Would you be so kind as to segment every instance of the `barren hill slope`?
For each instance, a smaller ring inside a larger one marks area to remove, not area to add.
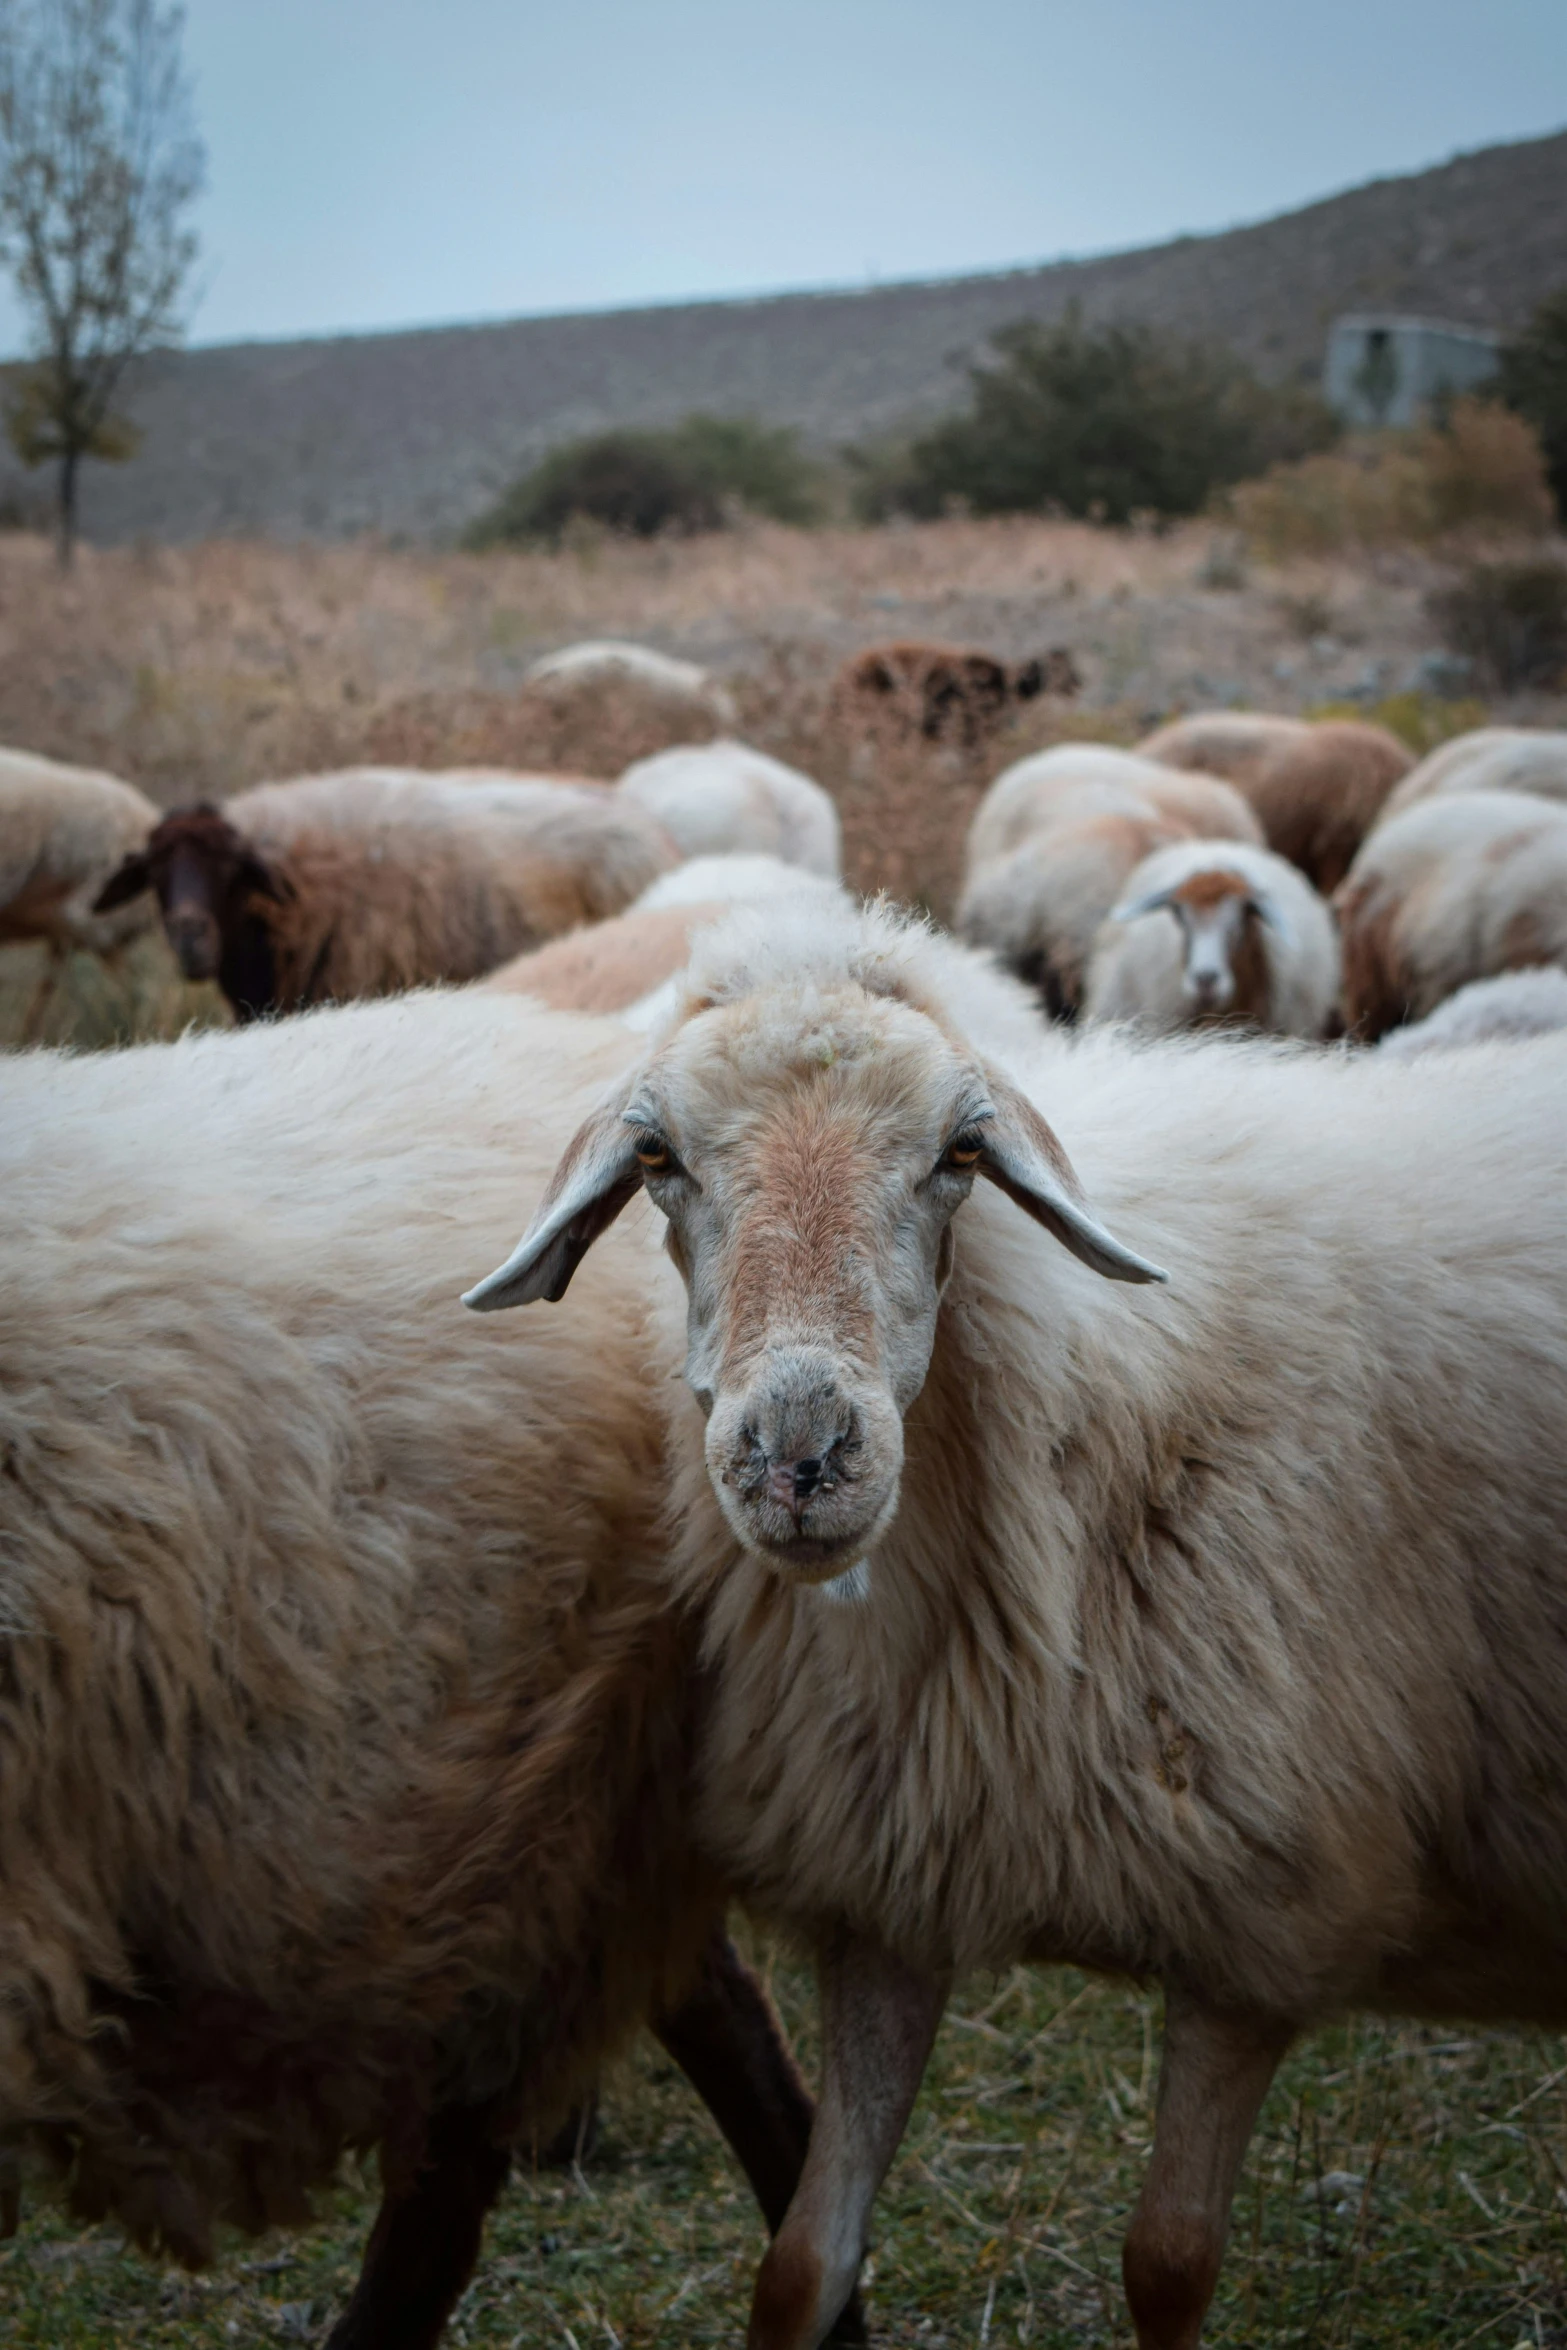
[[[338,536],[366,529],[426,539],[452,535],[523,465],[560,439],[611,424],[669,422],[695,409],[750,413],[797,426],[818,446],[869,436],[927,417],[962,397],[962,367],[998,326],[1022,316],[1053,317],[1075,299],[1088,315],[1142,319],[1225,340],[1270,376],[1316,373],[1329,318],[1346,308],[1387,307],[1508,329],[1567,274],[1567,131],[1544,139],[1485,149],[1416,175],[1380,180],[1257,225],[1107,257],[985,277],[294,343],[222,346],[175,355],[149,366],[135,401],[147,437],[138,459],[120,468],[89,467],[84,503],[87,535],[104,541],[261,534]]]

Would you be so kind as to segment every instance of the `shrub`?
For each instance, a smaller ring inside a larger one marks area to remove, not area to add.
[[[1546,472],[1559,515],[1567,522],[1567,289],[1566,285],[1544,299],[1535,310],[1526,328],[1500,352],[1497,390],[1502,400],[1535,429],[1543,455]]]
[[[898,511],[931,517],[960,502],[974,512],[1055,511],[1123,524],[1141,512],[1168,518],[1200,511],[1215,487],[1333,438],[1336,427],[1315,397],[1299,389],[1271,390],[1228,353],[1133,325],[1087,326],[1075,309],[1052,327],[1025,321],[994,336],[995,363],[973,367],[969,409],[945,420],[903,450],[859,455],[857,508],[870,519]]]
[[[1553,687],[1567,672],[1567,566],[1552,559],[1473,564],[1459,579],[1428,597],[1427,608],[1450,650],[1470,660],[1478,671],[1502,691],[1531,686]]]
[[[812,521],[819,506],[815,472],[792,431],[745,419],[698,415],[660,431],[614,431],[565,444],[512,485],[466,534],[465,544],[476,548],[536,541],[558,544],[569,522],[582,517],[620,534],[646,537],[717,529],[738,506],[786,522]]]
[[[1230,506],[1249,543],[1273,559],[1334,552],[1349,546],[1376,547],[1428,541],[1454,529],[1483,527],[1535,533],[1550,527],[1551,505],[1538,439],[1526,421],[1491,402],[1471,397],[1455,400],[1446,419],[1404,432],[1366,436],[1344,449],[1274,466],[1260,480],[1242,483],[1230,493]]]

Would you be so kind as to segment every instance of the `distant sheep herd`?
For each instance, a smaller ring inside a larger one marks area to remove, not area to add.
[[[150,2250],[200,2265],[219,2223],[295,2224],[348,2150],[379,2152],[384,2202],[333,2350],[430,2350],[465,2287],[515,2148],[547,2146],[639,2025],[656,2030],[736,2151],[771,2236],[752,2306],[751,2350],[864,2341],[857,2282],[872,2217],[953,1983],[977,1968],[1063,1962],[1157,1981],[1166,1995],[1157,2127],[1123,2267],[1139,2350],[1198,2344],[1255,2115],[1293,2037],[1350,2010],[1567,2023],[1567,736],[1487,728],[1415,761],[1378,726],[1214,712],[1176,719],[1135,749],[1065,742],[998,773],[972,820],[955,935],[843,888],[838,811],[818,783],[726,734],[642,759],[611,786],[573,776],[352,769],[163,813],[115,778],[0,752],[0,941],[45,941],[52,962],[82,947],[112,959],[157,919],[186,977],[217,981],[238,1029],[112,1053],[16,1052],[0,1079],[0,2203],[11,2227],[29,2166]],[[1015,697],[1076,683],[905,644],[856,657],[839,695],[900,702],[934,739]],[[793,1925],[818,1950],[824,2061],[815,2111],[765,1994],[725,1936],[731,1902]],[[735,706],[703,672],[633,646],[590,645],[542,665],[541,691],[640,691],[707,730]]]

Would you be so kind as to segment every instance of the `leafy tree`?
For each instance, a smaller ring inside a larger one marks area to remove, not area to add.
[[[555,543],[573,516],[585,517],[621,533],[650,537],[667,532],[698,532],[719,528],[736,505],[784,522],[812,521],[818,506],[814,471],[791,431],[746,419],[694,414],[675,427],[654,431],[612,431],[563,445],[511,486],[466,535],[472,548],[540,540]]]
[[[0,253],[13,271],[36,346],[29,364],[12,372],[3,409],[7,434],[25,465],[57,464],[57,542],[62,562],[70,561],[77,530],[79,469],[84,456],[117,461],[133,454],[138,434],[117,403],[134,360],[182,332],[182,299],[197,246],[184,218],[203,181],[204,163],[181,57],[182,13],[151,0],[0,0]]]
[[[1215,488],[1332,440],[1336,428],[1318,400],[1299,389],[1270,390],[1231,354],[1134,325],[1087,325],[1074,306],[1058,324],[1019,323],[994,336],[995,362],[972,367],[969,409],[940,423],[898,455],[859,455],[861,512],[937,514],[956,501],[977,512],[1056,511],[1123,524],[1139,511],[1174,517],[1199,511]]]
[[[1563,286],[1540,302],[1524,330],[1501,350],[1496,388],[1505,403],[1534,427],[1545,461],[1547,475],[1560,517],[1567,522],[1567,286]]]

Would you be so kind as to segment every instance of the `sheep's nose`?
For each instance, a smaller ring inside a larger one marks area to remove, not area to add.
[[[787,1508],[796,1509],[820,1489],[824,1477],[825,1462],[822,1456],[809,1456],[794,1460],[768,1463],[767,1483],[771,1497]]]

